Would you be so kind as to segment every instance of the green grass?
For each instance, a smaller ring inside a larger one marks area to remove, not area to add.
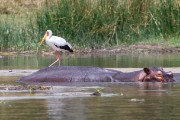
[[[36,13],[31,15],[27,17],[25,25],[19,27],[19,24],[5,21],[1,21],[0,28],[0,34],[3,38],[0,38],[0,50],[37,50],[39,42],[47,29],[51,29],[54,35],[60,36],[66,39],[76,48],[89,48],[93,49],[102,48],[113,46],[118,46],[122,44],[152,43],[164,43],[173,44],[179,45],[180,35],[180,2],[177,0],[134,0],[76,0],[57,0],[51,3],[46,0],[43,7]]]

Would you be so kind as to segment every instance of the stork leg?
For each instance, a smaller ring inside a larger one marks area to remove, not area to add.
[[[57,57],[56,61],[55,61],[50,65],[48,66],[50,67],[56,63],[60,61],[60,51],[56,51],[56,59]]]

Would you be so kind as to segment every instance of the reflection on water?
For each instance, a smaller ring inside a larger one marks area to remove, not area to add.
[[[175,54],[118,54],[116,55],[88,55],[84,56],[76,55],[63,55],[61,58],[61,65],[78,66],[90,66],[109,67],[113,67],[117,68],[118,67],[122,68],[127,67],[142,67],[153,66],[172,67],[179,67],[180,65],[180,56],[179,56]],[[50,64],[56,60],[55,55],[49,56],[37,56],[32,55],[28,56],[6,56],[2,58],[0,58],[0,69],[34,69],[46,67]]]
[[[135,119],[142,120],[146,119],[151,120],[163,119],[164,120],[174,119],[179,119],[180,115],[179,108],[180,107],[179,100],[180,102],[179,91],[180,86],[178,83],[174,86],[166,84],[162,88],[151,90],[146,90],[142,89],[140,85],[116,84],[108,84],[110,85],[83,87],[57,87],[52,90],[44,92],[44,91],[31,94],[27,92],[23,93],[6,93],[1,93],[0,106],[0,119],[5,120],[13,119],[14,120],[25,120],[40,119],[47,120],[45,119],[60,120],[105,120],[114,119],[133,120]],[[103,92],[102,96],[97,96],[99,97],[89,95],[91,94],[97,86],[101,88]],[[16,96],[12,95],[16,94]]]
[[[42,120],[110,120],[115,120],[119,119],[124,120],[155,120],[159,119],[168,120],[172,119],[173,120],[179,119],[180,115],[180,105],[179,103],[180,99],[179,95],[180,89],[180,83],[170,84],[158,84],[154,85],[153,83],[145,84],[121,84],[99,84],[81,85],[77,86],[77,84],[71,85],[70,87],[66,86],[57,86],[48,91],[35,91],[35,93],[30,93],[28,90],[24,91],[9,91],[6,89],[0,91],[0,120],[35,120],[33,119]],[[86,66],[113,67],[140,67],[151,66],[174,67],[180,67],[180,56],[173,54],[169,54],[163,55],[155,54],[151,55],[147,54],[127,54],[125,55],[108,55],[93,56],[95,55],[87,56],[63,56],[62,58],[61,65],[73,65]],[[6,57],[0,58],[0,69],[37,69],[42,68],[47,66],[55,60],[55,56],[12,56],[10,57]],[[19,77],[0,77],[0,85],[7,84],[16,85],[15,80]],[[96,88],[102,88],[102,96],[97,97],[89,95],[94,92]]]

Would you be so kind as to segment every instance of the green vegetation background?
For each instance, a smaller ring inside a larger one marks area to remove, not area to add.
[[[64,38],[71,43],[74,48],[77,49],[81,48],[98,49],[110,47],[115,46],[120,46],[123,44],[131,45],[129,44],[153,44],[166,43],[172,46],[180,46],[180,0],[28,0],[0,0],[1,3],[0,8],[0,17],[1,15],[0,24],[0,51],[18,51],[35,50],[39,50],[39,43],[47,29],[51,29],[54,35],[60,36]],[[40,48],[46,48],[45,46]]]

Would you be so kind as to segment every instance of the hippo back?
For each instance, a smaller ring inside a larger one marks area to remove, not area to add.
[[[109,82],[113,81],[112,76],[113,75],[117,73],[121,73],[119,71],[109,70],[97,67],[93,67],[77,66],[55,66],[51,67],[48,67],[40,70],[30,75],[21,78],[17,81],[20,82],[28,83],[35,82]]]

